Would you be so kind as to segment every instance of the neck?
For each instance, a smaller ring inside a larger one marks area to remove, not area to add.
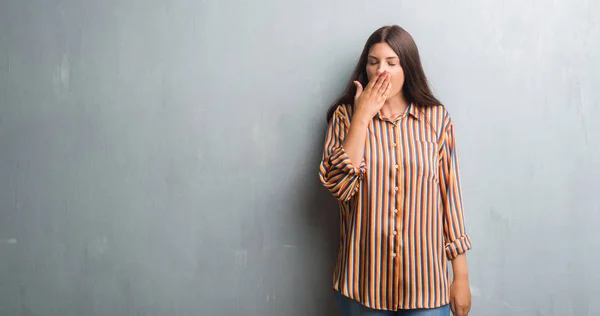
[[[382,114],[387,117],[392,118],[404,114],[409,105],[408,101],[406,99],[402,93],[400,93],[393,97],[387,99],[381,109]]]

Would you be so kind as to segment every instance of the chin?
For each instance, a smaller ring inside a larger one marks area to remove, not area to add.
[[[386,100],[392,99],[398,97],[400,93],[400,91],[395,91],[397,92],[393,92],[393,94],[389,95]]]

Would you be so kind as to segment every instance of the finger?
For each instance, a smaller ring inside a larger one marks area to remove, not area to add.
[[[456,307],[455,306],[454,301],[451,301],[450,304],[450,308],[453,314],[453,315],[457,315]]]
[[[391,80],[390,79],[391,75],[390,74],[386,74],[385,78],[382,83],[378,91],[379,94],[382,95],[383,95],[388,88],[389,84]]]
[[[463,307],[463,311],[462,311],[464,316],[468,316],[469,310],[470,312],[470,307]]]
[[[379,80],[384,73],[379,71],[378,71],[375,76],[371,78],[371,79],[365,88],[365,90],[372,90],[377,81]]]
[[[385,74],[380,75],[374,85],[372,89],[374,91],[379,91],[384,81],[388,78],[388,74],[387,73],[383,73]]]
[[[355,98],[357,98],[362,94],[363,88],[360,82],[358,81],[354,81],[354,83],[356,87],[356,91]]]
[[[389,94],[391,90],[392,85],[391,82],[388,82],[387,86],[383,94],[384,101],[385,100],[389,97]]]

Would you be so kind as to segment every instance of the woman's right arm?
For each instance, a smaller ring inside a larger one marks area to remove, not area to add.
[[[390,76],[387,72],[378,72],[367,85],[364,90],[360,83],[356,81],[355,109],[354,113],[347,137],[343,142],[343,146],[348,154],[352,162],[360,161],[364,156],[364,150],[368,126],[371,120],[381,108],[386,100],[388,91],[391,87]]]
[[[346,137],[342,145],[350,159],[351,162],[357,162],[363,160],[365,144],[369,121],[363,118],[356,117],[352,121]]]
[[[357,91],[355,98],[355,110],[351,121],[347,106],[341,106],[335,111],[328,128],[323,155],[319,170],[320,179],[324,186],[340,201],[348,201],[358,191],[360,183],[366,171],[366,165],[364,155],[364,149],[369,122],[382,106],[391,87],[388,73],[380,73],[372,79],[363,91],[362,86],[356,81]]]

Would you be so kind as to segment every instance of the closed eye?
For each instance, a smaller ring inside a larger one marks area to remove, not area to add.
[[[379,63],[375,61],[374,61],[369,62],[370,65],[375,65]],[[392,63],[388,63],[389,66],[395,66],[398,64]]]
[[[371,64],[376,64],[380,59],[374,56],[370,55],[367,57]],[[390,56],[385,58],[387,61],[388,59],[388,63],[390,62],[394,62],[399,60],[400,59],[396,56]],[[397,64],[393,63],[389,65],[395,65]]]

